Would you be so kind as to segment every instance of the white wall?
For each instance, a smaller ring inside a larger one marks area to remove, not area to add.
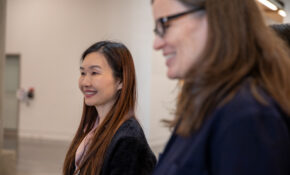
[[[9,0],[7,6],[7,46],[6,53],[19,53],[21,57],[21,87],[25,88],[34,87],[36,95],[32,103],[28,106],[24,104],[20,104],[20,137],[27,137],[62,139],[71,140],[79,122],[81,113],[82,96],[77,87],[77,80],[79,76],[79,61],[81,53],[94,42],[104,39],[111,39],[124,42],[132,52],[137,70],[138,92],[138,116],[152,144],[164,144],[170,132],[162,126],[159,121],[163,118],[170,118],[170,111],[174,105],[173,101],[175,96],[174,90],[176,82],[170,81],[166,77],[164,58],[152,51],[153,34],[152,32],[153,24],[150,1],[130,0],[57,0]]]
[[[177,81],[169,80],[165,78],[167,69],[165,66],[165,58],[160,53],[153,52],[152,69],[152,85],[151,98],[152,96],[151,105],[151,110],[150,131],[152,134],[150,138],[153,145],[160,145],[164,143],[168,140],[170,133],[169,129],[165,126],[163,122],[160,121],[163,119],[173,119],[173,112],[176,103],[175,102],[177,91]]]

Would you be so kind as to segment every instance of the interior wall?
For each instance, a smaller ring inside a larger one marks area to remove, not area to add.
[[[105,39],[115,40],[124,42],[132,52],[136,66],[138,79],[139,101],[138,116],[148,135],[149,122],[150,100],[150,82],[151,30],[151,23],[146,22],[150,11],[150,4],[148,3],[131,0],[116,1],[110,0],[103,1],[99,0],[65,0],[61,1],[55,0],[28,0],[24,1],[18,0],[8,0],[7,29],[7,53],[15,53],[21,55],[21,87],[27,89],[31,87],[35,88],[35,98],[29,105],[22,103],[20,106],[20,120],[19,133],[21,137],[29,137],[59,139],[66,139],[70,140],[74,133],[80,120],[82,101],[82,96],[78,89],[79,65],[79,60],[82,53],[87,47],[97,41]],[[145,37],[142,33],[148,33]]]
[[[6,0],[0,0],[0,150],[1,150],[3,143],[3,125],[2,127],[3,121],[3,112],[2,114],[3,108],[3,100],[4,90],[3,92],[4,87],[3,83],[4,75],[3,75],[5,55],[4,53],[5,49],[5,30],[6,12]],[[1,151],[0,153],[1,155]]]
[[[161,120],[168,119],[173,119],[173,112],[175,108],[175,104],[177,92],[178,92],[177,81],[167,79],[167,68],[165,65],[165,59],[161,52],[153,52],[152,69],[152,90],[151,94],[152,98],[151,103],[151,110],[150,131],[152,132],[151,141],[152,145],[161,145],[164,143],[166,143],[170,134],[169,128],[165,127],[165,123]]]
[[[6,52],[12,54],[21,54],[21,87],[27,89],[31,87],[35,88],[35,99],[28,104],[20,104],[19,137],[29,137],[49,139],[61,139],[70,140],[75,132],[81,116],[82,96],[78,89],[79,65],[79,60],[82,52],[94,42],[105,39],[115,40],[124,42],[131,51],[135,62],[138,86],[138,104],[137,115],[151,143],[156,144],[165,144],[170,131],[160,124],[160,119],[170,118],[170,112],[174,105],[173,100],[175,96],[175,82],[168,80],[166,76],[165,59],[160,55],[152,51],[153,33],[153,22],[151,12],[151,5],[149,1],[124,0],[120,1],[112,0],[103,1],[99,0],[24,0],[9,0],[7,6],[7,47]]]

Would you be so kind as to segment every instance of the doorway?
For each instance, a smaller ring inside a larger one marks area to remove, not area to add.
[[[16,95],[18,88],[19,90],[20,80],[20,55],[14,54],[7,54],[6,57],[4,69],[4,85],[3,116],[4,141],[4,148],[7,149],[12,149],[16,151],[17,151],[18,135],[19,112],[19,104]]]

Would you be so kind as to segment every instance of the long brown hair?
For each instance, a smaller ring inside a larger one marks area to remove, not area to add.
[[[103,54],[113,71],[113,76],[122,82],[122,88],[116,94],[116,100],[112,108],[108,113],[104,120],[97,129],[94,135],[90,146],[84,158],[79,167],[81,174],[90,175],[96,175],[100,174],[102,167],[106,150],[118,128],[121,126],[124,121],[131,117],[135,117],[134,113],[136,97],[136,83],[134,63],[131,55],[128,49],[123,44],[109,41],[102,41],[96,43],[90,47],[83,53],[81,61],[83,61],[89,53],[96,52]],[[98,116],[98,112],[94,106],[88,106],[84,103],[81,121],[77,131],[68,151],[64,162],[63,171],[63,175],[70,175],[74,173],[75,169],[74,162],[75,164],[75,153],[80,144],[83,139],[93,127]]]
[[[175,119],[168,124],[173,128],[179,123],[178,127],[176,131],[178,135],[187,136],[201,128],[202,124],[214,109],[226,103],[231,99],[246,80],[249,82],[251,92],[259,102],[266,104],[266,102],[258,92],[258,88],[265,90],[280,106],[286,114],[290,115],[290,60],[286,45],[265,23],[255,1],[253,0],[177,0],[189,8],[200,6],[204,7],[208,23],[208,38],[206,47],[201,58],[194,63],[184,80],[181,91],[178,97],[176,113]]]

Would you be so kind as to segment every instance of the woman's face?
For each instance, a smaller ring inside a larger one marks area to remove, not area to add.
[[[113,72],[106,59],[102,54],[97,52],[94,52],[87,55],[81,65],[80,70],[81,74],[79,80],[79,87],[82,93],[84,94],[85,104],[89,106],[104,107],[112,106],[115,101],[115,95],[117,91],[122,88],[122,84],[117,81],[113,76]]]
[[[164,36],[162,37],[156,35],[154,42],[154,50],[162,50],[163,54],[166,59],[166,64],[168,68],[167,76],[172,79],[180,79],[184,78],[186,74],[195,62],[201,55],[205,47],[207,39],[207,33],[208,29],[206,13],[203,11],[199,11],[187,14],[174,19],[167,22],[168,27],[166,29]],[[153,6],[153,15],[155,22],[160,18],[184,12],[190,10],[182,4],[176,0],[154,0]]]

